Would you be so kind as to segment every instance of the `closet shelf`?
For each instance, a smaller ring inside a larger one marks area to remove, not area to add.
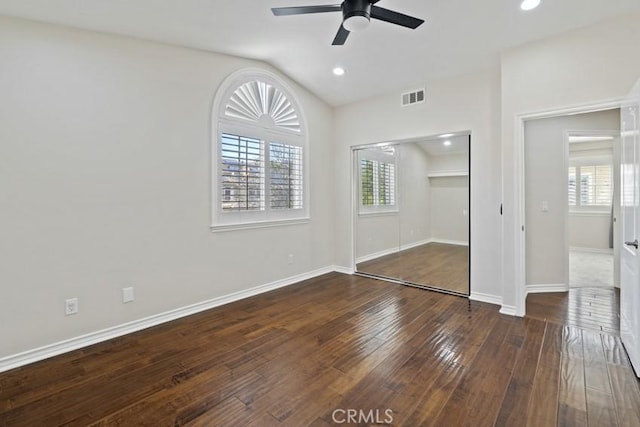
[[[430,178],[445,177],[457,177],[468,176],[468,171],[466,170],[449,170],[445,171],[434,171],[426,175]]]

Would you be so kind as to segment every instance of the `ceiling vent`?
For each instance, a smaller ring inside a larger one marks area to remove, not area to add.
[[[406,106],[425,102],[425,88],[414,91],[401,94],[401,104],[403,107]]]

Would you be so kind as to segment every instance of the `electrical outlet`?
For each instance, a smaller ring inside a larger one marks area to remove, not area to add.
[[[289,254],[288,257],[288,264],[293,264],[294,259],[294,255],[293,254]]]
[[[65,300],[65,315],[73,315],[78,313],[78,298],[73,298]]]
[[[128,303],[134,301],[135,297],[134,296],[134,288],[132,287],[122,288],[122,299],[123,303]]]

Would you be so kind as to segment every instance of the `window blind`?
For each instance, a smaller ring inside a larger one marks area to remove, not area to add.
[[[303,149],[299,146],[280,143],[269,143],[269,169],[270,207],[274,209],[303,209]]]
[[[360,164],[361,180],[361,200],[362,206],[391,206],[395,205],[395,164],[383,162],[376,160],[366,159],[362,159]]]
[[[264,185],[265,177],[265,165],[263,145],[259,139],[224,133],[221,138],[221,175],[222,207],[223,211],[259,211],[265,209]]]

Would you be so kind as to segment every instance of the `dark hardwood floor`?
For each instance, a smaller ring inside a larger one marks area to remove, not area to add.
[[[521,319],[498,314],[498,307],[461,298],[355,276],[333,273],[8,372],[0,374],[0,426],[112,425],[275,426],[318,426],[386,423],[397,426],[557,426],[640,426],[640,390],[617,335],[532,317]]]
[[[429,243],[357,264],[357,271],[385,277],[396,278],[416,284],[429,286],[466,295],[469,294],[468,246],[464,246],[439,243]]]
[[[619,334],[620,330],[619,314],[620,310],[620,292],[618,288],[591,288],[584,287],[580,288],[571,288],[568,292],[556,293],[531,294],[527,295],[527,316],[556,323],[569,325],[587,329],[591,329],[615,334]]]

